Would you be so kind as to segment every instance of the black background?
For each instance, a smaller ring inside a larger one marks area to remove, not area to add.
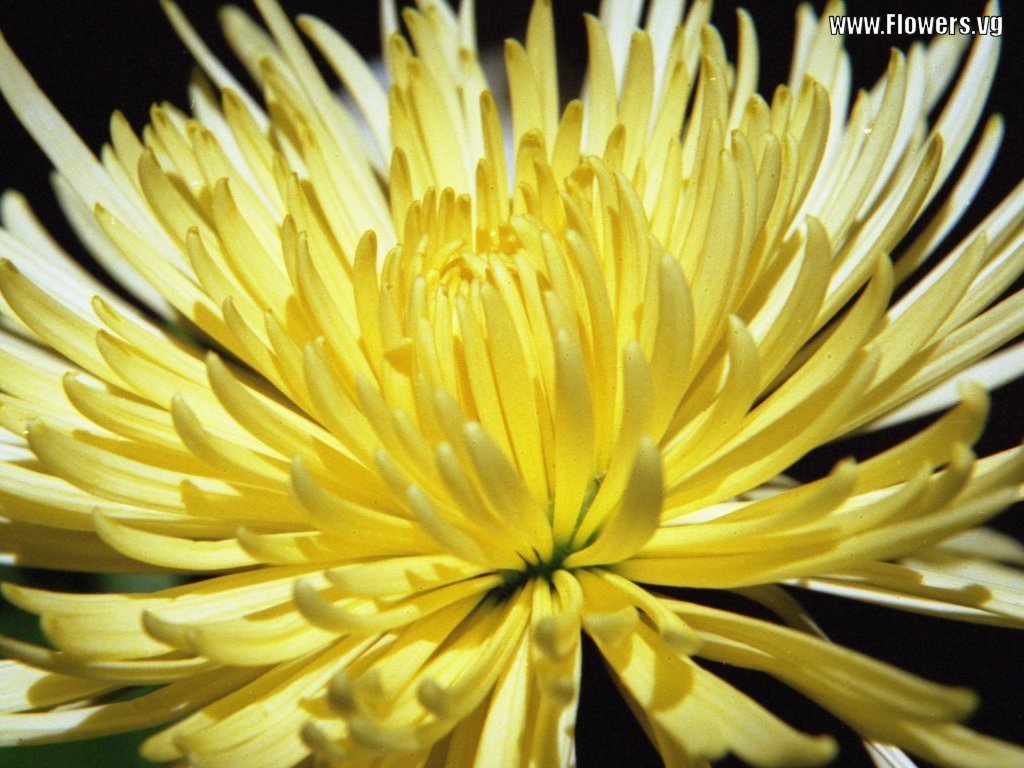
[[[73,0],[0,0],[0,28],[49,96],[95,151],[107,139],[109,113],[120,108],[138,130],[145,122],[150,103],[164,100],[184,106],[191,59],[168,26],[156,1],[88,2]],[[1010,630],[957,625],[813,595],[800,595],[833,639],[942,682],[975,687],[984,703],[971,722],[979,729],[1016,741],[1024,737],[1024,702],[1020,658],[1022,636]],[[659,764],[592,653],[587,662],[578,740],[579,766]],[[980,193],[964,230],[1002,199],[1021,178],[1024,116],[1018,46],[1024,41],[1015,3],[1006,3],[1001,65],[987,110],[1006,116],[1006,138],[996,168]],[[81,253],[54,204],[47,179],[49,165],[4,105],[0,105],[0,187],[14,187],[27,194],[39,215],[72,253]],[[830,731],[843,737],[843,753],[836,764],[850,767],[870,765],[839,725],[795,694],[754,674],[726,674],[792,723],[812,732]],[[759,30],[762,58],[760,90],[765,95],[786,78],[790,56],[795,3],[788,1],[747,3]],[[377,51],[376,2],[292,0],[285,5],[290,14],[310,12],[333,23],[368,56]],[[1024,388],[1019,382],[996,393],[994,416],[978,452],[983,454],[1015,444],[1024,430],[1024,415],[1020,403]],[[880,36],[848,38],[857,86],[869,86],[884,70],[890,45],[905,48],[912,39]],[[895,0],[868,2],[849,1],[849,14],[959,15],[981,13],[981,3]],[[482,42],[523,34],[529,1],[477,2]],[[556,0],[560,62],[568,68],[586,60],[580,11],[593,10],[597,3]],[[224,62],[232,61],[217,30],[216,3],[186,0],[179,4]],[[839,455],[870,452],[879,437],[843,444],[806,470],[825,469]],[[718,2],[714,18],[731,50],[735,43],[734,2]],[[1020,536],[1024,531],[1019,511],[1005,515],[997,525]]]

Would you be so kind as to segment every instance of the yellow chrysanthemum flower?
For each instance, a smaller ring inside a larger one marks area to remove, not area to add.
[[[701,664],[704,659],[768,673],[803,693],[860,733],[879,766],[910,766],[903,749],[945,767],[1024,765],[1024,751],[957,725],[975,704],[971,693],[932,684],[827,641],[781,584],[980,623],[1024,626],[1023,547],[980,525],[1021,497],[1024,456],[1019,448],[978,459],[971,449],[987,418],[985,389],[1021,371],[1024,293],[1007,292],[1024,271],[1024,195],[1014,193],[957,246],[942,246],[993,161],[1002,126],[993,118],[970,145],[999,51],[996,36],[959,37],[893,54],[883,81],[851,100],[849,62],[826,17],[801,10],[791,81],[766,100],[756,94],[758,50],[753,24],[741,13],[738,64],[729,63],[704,1],[654,0],[641,23],[640,0],[609,2],[586,24],[589,58],[584,96],[560,107],[551,5],[537,0],[523,43],[506,44],[511,126],[506,126],[475,52],[473,5],[426,0],[400,16],[384,2],[386,87],[336,30],[311,17],[297,24],[344,84],[349,102],[336,98],[276,0],[255,0],[266,29],[235,8],[222,16],[229,43],[262,90],[264,107],[246,93],[168,0],[169,20],[206,75],[191,88],[192,115],[160,105],[140,137],[119,114],[99,160],[81,143],[6,45],[0,45],[0,84],[9,104],[56,165],[61,203],[85,244],[140,303],[132,304],[73,266],[14,193],[4,196],[0,254],[0,546],[8,563],[64,569],[201,575],[152,594],[75,595],[7,585],[5,598],[40,617],[49,647],[0,638],[0,744],[32,744],[168,725],[143,743],[146,758],[186,766],[572,766],[583,635],[592,640],[667,766],[704,766],[730,752],[753,766],[819,766],[835,756],[833,740],[796,731]],[[942,410],[947,413],[896,446],[801,484],[783,473],[825,442]],[[702,605],[686,589],[732,590],[778,615],[778,622]],[[127,701],[110,694],[155,685]]]

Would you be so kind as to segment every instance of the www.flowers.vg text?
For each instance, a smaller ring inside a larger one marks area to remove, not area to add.
[[[883,16],[829,16],[830,33],[834,35],[921,35],[925,36],[940,35],[980,35],[1001,36],[1003,27],[1002,16],[919,16],[890,13]]]

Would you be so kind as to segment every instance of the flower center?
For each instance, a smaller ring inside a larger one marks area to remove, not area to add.
[[[566,546],[556,546],[550,557],[546,559],[539,559],[526,565],[521,569],[504,571],[501,573],[503,580],[502,584],[492,589],[488,596],[492,599],[501,602],[516,594],[518,590],[533,580],[541,579],[550,583],[555,573],[561,569],[566,558],[574,551]]]
[[[596,496],[602,481],[601,476],[591,479],[581,503],[575,526],[568,540],[559,542],[557,540],[549,557],[543,557],[536,553],[534,559],[525,561],[523,568],[506,570],[501,572],[503,583],[491,591],[489,595],[492,599],[502,601],[512,596],[522,587],[531,581],[541,579],[551,584],[555,572],[563,569],[565,561],[571,554],[588,546],[596,538],[598,531],[593,532],[583,540],[577,540],[580,526]]]

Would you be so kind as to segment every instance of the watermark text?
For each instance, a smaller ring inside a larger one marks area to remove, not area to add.
[[[924,36],[945,35],[978,35],[1001,36],[1003,27],[1003,16],[917,16],[898,13],[891,13],[883,15],[869,16],[829,16],[830,33],[834,35],[918,35]]]

